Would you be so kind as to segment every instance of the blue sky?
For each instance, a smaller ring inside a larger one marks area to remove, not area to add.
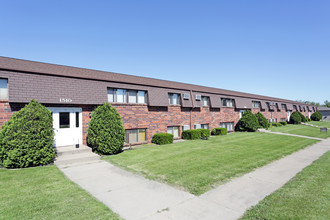
[[[231,1],[178,1],[160,0],[146,1],[142,0],[136,1],[96,1],[36,1],[0,0],[0,56],[4,56],[123,73],[208,86],[295,100],[306,100],[322,102],[330,99],[330,1],[304,1],[300,0],[280,1],[251,0]]]

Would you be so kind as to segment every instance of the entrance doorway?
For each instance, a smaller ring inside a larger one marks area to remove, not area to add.
[[[52,111],[53,121],[53,126],[55,134],[55,146],[65,146],[69,145],[82,144],[82,109],[80,108],[71,108],[53,107],[48,110]]]

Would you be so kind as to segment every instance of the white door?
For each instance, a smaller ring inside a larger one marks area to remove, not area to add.
[[[65,146],[69,145],[82,144],[82,109],[80,108],[65,108],[56,107],[52,108],[48,108],[52,111],[53,119],[53,125],[55,133],[55,145],[58,146]]]
[[[287,111],[287,121],[291,120],[290,119],[291,113],[290,111]]]

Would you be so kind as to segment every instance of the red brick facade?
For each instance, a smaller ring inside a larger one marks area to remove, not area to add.
[[[167,132],[167,126],[179,126],[181,133],[183,125],[189,125],[192,130],[195,124],[209,124],[209,128],[212,129],[216,127],[219,127],[221,122],[234,122],[235,126],[240,117],[240,110],[232,107],[214,108],[207,107],[195,108],[184,108],[180,106],[156,107],[147,106],[146,104],[135,105],[127,104],[113,104],[121,116],[125,129],[147,128],[147,141],[150,142],[153,135],[162,132]],[[9,120],[13,112],[17,111],[22,108],[25,104],[17,104],[13,103],[9,104],[8,101],[0,101],[0,128],[3,124],[3,123]],[[83,138],[84,144],[86,144],[87,130],[90,119],[90,114],[96,106],[94,105],[82,105],[80,106],[76,105],[71,107],[82,107],[83,133]],[[278,123],[283,118],[287,121],[287,113],[285,109],[271,111],[263,110],[260,112],[268,119],[272,118],[277,119]],[[45,105],[48,107],[69,107],[69,105]],[[251,112],[256,113],[261,110],[259,109],[253,108]],[[308,110],[302,112],[307,118],[309,115]]]

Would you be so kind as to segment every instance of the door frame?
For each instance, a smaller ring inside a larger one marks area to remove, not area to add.
[[[83,134],[82,113],[82,108],[78,107],[48,107],[49,110],[53,113],[68,112],[72,113],[73,112],[79,112],[79,125],[80,125],[78,129],[79,129],[79,134],[78,141],[79,139],[79,144],[84,144],[82,143],[83,139]],[[54,120],[54,116],[53,118],[53,128],[54,130],[58,128],[55,128]],[[55,137],[55,141],[54,145],[56,146],[56,135]]]

